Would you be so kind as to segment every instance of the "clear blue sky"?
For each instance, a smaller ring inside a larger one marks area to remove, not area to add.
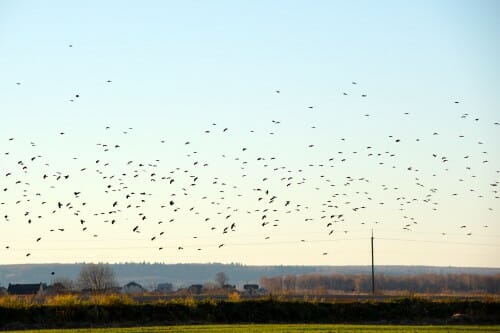
[[[369,264],[369,231],[375,230],[377,263],[500,267],[500,206],[498,196],[500,173],[500,81],[500,3],[494,1],[83,1],[1,1],[0,10],[0,263],[100,261],[237,262],[248,264]]]

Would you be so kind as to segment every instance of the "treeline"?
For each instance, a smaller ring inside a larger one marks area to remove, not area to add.
[[[377,292],[384,292],[403,291],[413,293],[440,293],[453,292],[476,293],[500,293],[500,274],[492,275],[454,274],[448,274],[444,275],[436,274],[421,274],[423,275],[405,276],[395,276],[375,275],[375,287]],[[284,292],[293,293],[315,293],[338,292],[348,292],[369,293],[372,289],[371,275],[310,274],[305,275],[287,275],[268,277],[261,277],[260,282],[261,286],[272,293],[280,293]]]
[[[98,304],[39,305],[35,304],[22,306],[0,305],[0,329],[9,329],[114,326],[130,326],[207,323],[383,323],[446,324],[457,323],[480,324],[500,324],[500,302],[463,301],[445,302],[435,302],[412,298],[386,302],[314,302],[278,301],[273,299],[232,302],[207,300],[199,302],[190,300],[171,302],[161,302],[153,304],[136,304],[121,300]]]

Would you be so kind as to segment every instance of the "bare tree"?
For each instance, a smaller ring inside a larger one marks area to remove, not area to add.
[[[229,277],[223,272],[217,272],[215,276],[215,282],[216,282],[218,286],[222,288],[229,280]]]
[[[105,264],[87,264],[81,268],[80,273],[78,279],[78,283],[81,289],[103,290],[111,288],[118,286],[118,284],[114,272],[110,266]]]

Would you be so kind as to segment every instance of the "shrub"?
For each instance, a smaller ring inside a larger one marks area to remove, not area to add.
[[[89,302],[92,304],[99,305],[109,306],[114,305],[131,305],[136,303],[134,300],[127,295],[121,295],[115,294],[105,295],[99,294],[101,295],[92,295]]]
[[[77,295],[69,294],[58,295],[46,297],[45,304],[51,306],[73,306],[82,304],[82,301]]]
[[[235,302],[241,301],[240,300],[240,293],[236,292],[232,292],[228,294],[228,301]]]
[[[189,307],[193,308],[197,306],[198,302],[191,296],[189,297],[187,297],[181,300],[179,303],[188,307]]]
[[[27,297],[20,297],[13,295],[6,295],[8,296],[4,296],[0,297],[0,307],[9,308],[13,308],[17,309],[22,308],[26,308],[32,305],[33,304],[32,299],[33,298]]]

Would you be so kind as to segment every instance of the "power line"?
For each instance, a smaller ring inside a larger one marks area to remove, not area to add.
[[[179,246],[162,246],[161,242],[156,246],[127,246],[105,247],[67,247],[61,248],[57,247],[51,248],[12,248],[4,251],[68,251],[91,250],[115,250],[138,249],[157,249],[161,247],[164,249],[177,249]],[[300,244],[323,243],[340,242],[359,241],[366,240],[366,238],[345,238],[343,239],[317,239],[313,240],[273,241],[254,242],[238,243],[224,243],[224,247],[253,246],[280,245],[289,244]],[[445,244],[467,245],[470,246],[483,246],[500,247],[500,244],[490,243],[475,243],[467,242],[441,241],[424,240],[420,239],[384,238],[376,238],[379,240],[393,241],[414,242]],[[220,244],[189,244],[185,247],[212,248],[218,248]]]
[[[487,246],[500,247],[500,244],[490,243],[477,243],[465,242],[445,241],[436,241],[428,240],[410,239],[390,238],[378,238],[376,239],[394,241],[416,242],[430,243],[447,244],[467,245],[476,246]]]

